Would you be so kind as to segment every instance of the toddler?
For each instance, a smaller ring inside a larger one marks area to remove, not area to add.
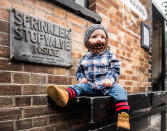
[[[102,25],[98,24],[93,24],[89,27],[88,27],[85,33],[84,38],[84,44],[87,49],[86,53],[79,62],[78,67],[76,74],[77,80],[79,83],[75,85],[73,85],[65,89],[61,89],[57,87],[54,85],[49,85],[47,88],[47,92],[48,94],[51,98],[55,102],[60,106],[62,107],[66,106],[69,101],[73,99],[77,96],[86,95],[93,96],[98,95],[103,96],[101,95],[107,96],[105,95],[111,96],[113,97],[116,104],[115,105],[116,112],[118,117],[117,127],[126,129],[130,130],[129,117],[129,107],[127,98],[127,94],[123,87],[119,84],[117,82],[118,77],[120,74],[120,62],[119,62],[111,51],[108,45],[108,33],[107,31]]]

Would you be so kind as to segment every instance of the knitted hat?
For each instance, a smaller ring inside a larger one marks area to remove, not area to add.
[[[107,39],[108,37],[108,33],[104,26],[103,26],[99,24],[93,24],[87,28],[84,35],[84,45],[86,45],[86,43],[89,38],[93,32],[97,29],[101,29],[105,32]]]

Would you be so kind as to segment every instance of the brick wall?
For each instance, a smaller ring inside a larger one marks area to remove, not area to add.
[[[53,109],[48,106],[45,87],[49,84],[55,84],[61,88],[65,88],[72,84],[76,84],[75,72],[77,67],[77,64],[86,50],[83,44],[83,37],[86,27],[91,24],[91,22],[63,9],[60,7],[44,0],[0,0],[0,130],[6,131],[21,130],[28,129],[32,131],[37,131],[41,130],[52,131],[66,128],[70,125],[68,121],[71,116],[67,113],[67,119],[64,114]],[[121,62],[121,75],[119,78],[119,83],[122,84],[128,93],[147,92],[149,87],[151,87],[151,64],[149,64],[151,60],[151,49],[149,52],[140,47],[140,20],[136,14],[129,9],[119,0],[93,0],[90,8],[102,17],[102,24],[109,30],[109,40],[111,49],[116,55]],[[12,62],[9,58],[10,54],[9,31],[9,10],[13,8],[24,13],[30,14],[39,18],[50,21],[68,28],[72,28],[72,55],[73,67],[69,69],[65,68],[33,64],[21,62]],[[150,13],[151,4],[146,0],[140,1],[145,5],[149,18],[146,22],[151,25],[151,11]]]
[[[109,36],[110,40],[109,39],[111,50],[116,54],[117,58],[121,61],[121,74],[119,78],[119,83],[122,84],[127,91],[129,93],[148,92],[148,90],[151,90],[151,74],[152,70],[151,59],[152,56],[151,49],[148,51],[142,48],[141,47],[141,23],[142,19],[140,19],[138,15],[127,7],[119,0],[95,0],[90,2],[90,9],[99,14],[102,18],[102,24],[107,28],[109,32]],[[148,17],[149,18],[145,21],[152,29],[152,6],[150,1],[146,0],[140,0],[140,1],[145,7],[147,11]]]

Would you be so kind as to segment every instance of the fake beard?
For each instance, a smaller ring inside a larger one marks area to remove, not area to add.
[[[106,50],[108,46],[108,41],[107,40],[104,42],[97,42],[95,43],[87,42],[86,47],[87,48],[89,52],[98,53],[102,52]]]

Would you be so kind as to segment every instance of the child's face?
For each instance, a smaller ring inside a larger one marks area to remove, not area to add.
[[[106,36],[105,32],[101,29],[98,29],[94,31],[91,35],[88,40],[89,43],[94,44],[99,42],[102,43],[100,42],[105,42],[106,40]]]
[[[102,52],[106,50],[108,46],[108,42],[107,37],[105,33],[102,29],[98,29],[94,31],[89,38],[87,42],[86,47],[88,50],[89,51],[94,53],[98,53]]]

